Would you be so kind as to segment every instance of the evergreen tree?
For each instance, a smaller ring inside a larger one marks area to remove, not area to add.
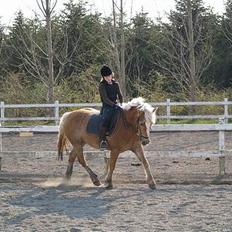
[[[214,31],[214,55],[212,65],[210,66],[209,73],[210,74],[214,81],[214,85],[218,88],[224,88],[231,87],[232,85],[232,30],[232,0],[228,0],[226,3],[226,11],[222,17],[222,19],[217,19],[217,26]]]
[[[102,34],[102,29],[100,15],[96,13],[92,14],[88,13],[86,7],[86,3],[82,2],[75,3],[71,0],[66,4],[64,4],[65,8],[62,14],[61,18],[64,18],[61,21],[63,33],[63,36],[60,37],[60,42],[66,50],[62,51],[65,52],[67,57],[67,62],[65,66],[65,75],[69,76],[73,73],[80,73],[92,65],[103,61],[105,53],[104,47],[105,47],[104,37]]]
[[[153,66],[153,61],[149,58],[151,58],[150,54],[155,52],[154,51],[154,47],[152,43],[151,42],[151,38],[153,30],[155,30],[153,22],[147,17],[147,13],[142,12],[138,14],[132,19],[132,28],[130,32],[130,37],[127,45],[129,49],[130,53],[129,52],[128,57],[129,63],[127,68],[127,72],[130,77],[131,80],[136,80],[136,79],[144,81],[148,81],[149,72],[151,71]]]
[[[174,78],[179,87],[179,90],[185,92],[190,100],[195,101],[197,97],[197,92],[201,84],[201,80],[211,61],[212,57],[212,32],[210,24],[212,23],[211,12],[203,6],[203,0],[176,0],[176,9],[170,12],[169,19],[170,23],[164,25],[165,40],[159,48],[161,52],[163,61],[159,62],[159,65],[166,71],[166,75],[169,75]]]
[[[23,60],[23,56],[27,53],[26,48],[28,45],[28,39],[26,33],[26,24],[24,16],[22,12],[18,11],[14,20],[13,25],[8,29],[10,30],[7,42],[8,46],[7,52],[8,60],[8,67],[7,69],[12,72],[21,72],[23,69],[23,65],[24,61]]]

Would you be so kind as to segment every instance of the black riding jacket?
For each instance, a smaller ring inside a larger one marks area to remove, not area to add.
[[[111,107],[117,104],[117,100],[118,98],[121,104],[123,101],[122,93],[121,92],[118,82],[117,82],[114,80],[112,80],[112,84],[108,84],[107,81],[103,80],[100,83],[99,87],[99,91],[102,103],[103,103],[103,107],[107,106],[111,106]]]

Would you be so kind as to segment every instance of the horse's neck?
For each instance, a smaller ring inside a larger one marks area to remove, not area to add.
[[[124,123],[127,128],[129,127],[136,128],[137,118],[137,112],[133,112],[132,110],[124,110],[121,117],[122,119],[122,123]]]

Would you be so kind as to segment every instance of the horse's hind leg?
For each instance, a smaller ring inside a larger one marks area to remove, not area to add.
[[[98,186],[102,185],[101,184],[97,176],[91,169],[87,164],[85,158],[83,154],[83,149],[82,147],[78,147],[77,157],[80,164],[85,168],[88,173],[90,177],[90,178],[94,185]]]
[[[75,148],[73,147],[72,151],[70,152],[69,157],[68,165],[66,170],[65,177],[66,180],[70,180],[71,178],[71,177],[73,170],[73,164],[77,156],[77,152]]]

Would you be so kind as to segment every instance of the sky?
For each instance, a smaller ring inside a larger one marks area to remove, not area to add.
[[[175,0],[124,0],[124,7],[128,16],[135,15],[136,12],[140,12],[142,8],[143,11],[148,13],[150,18],[154,20],[158,17],[165,18],[165,13],[174,8],[175,4]],[[1,1],[0,12],[0,22],[6,26],[11,25],[15,17],[15,13],[19,10],[23,12],[26,17],[32,17],[34,13],[32,12],[39,12],[39,9],[37,5],[36,0],[7,0],[5,1]],[[90,3],[90,8],[92,11],[96,10],[101,13],[105,16],[108,16],[111,12],[111,0],[86,0]],[[220,14],[224,12],[224,4],[226,0],[203,0],[207,6],[212,7],[213,11]],[[63,4],[69,0],[58,0],[56,7],[56,12],[58,12],[63,8]],[[74,0],[74,2],[77,1],[79,0]]]

